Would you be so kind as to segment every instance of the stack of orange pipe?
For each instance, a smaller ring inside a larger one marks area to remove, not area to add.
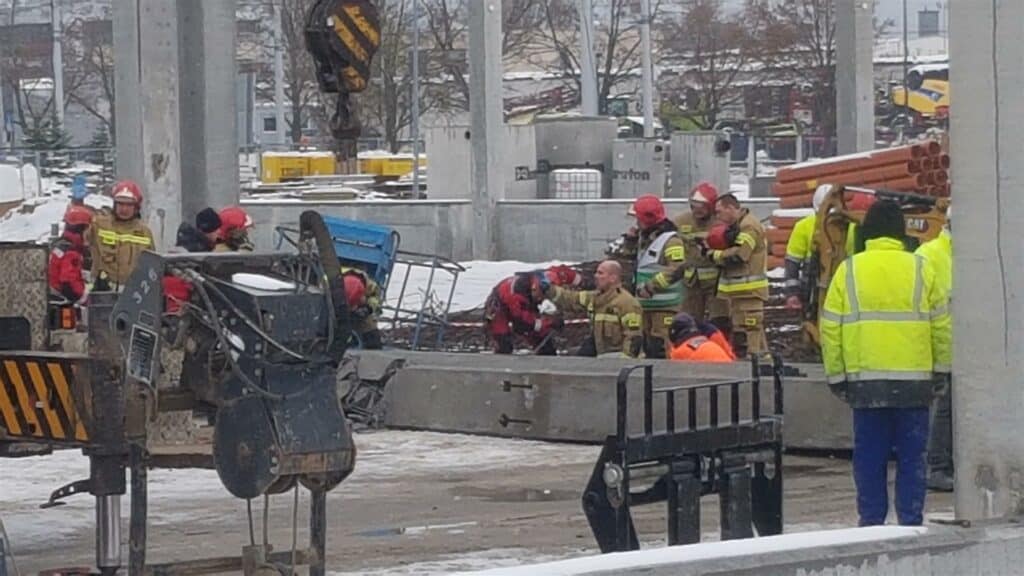
[[[781,208],[804,208],[811,207],[814,191],[821,184],[860,186],[937,196],[948,196],[950,191],[948,170],[950,162],[948,155],[942,154],[941,146],[936,141],[894,148],[831,158],[793,165],[779,170],[773,192],[780,200]]]
[[[780,199],[780,209],[811,208],[814,192],[819,185],[826,184],[857,186],[945,197],[950,195],[949,156],[944,154],[938,141],[843,156],[797,164],[779,169],[772,192]],[[766,234],[770,244],[769,268],[782,266],[786,245],[798,218],[773,216]]]

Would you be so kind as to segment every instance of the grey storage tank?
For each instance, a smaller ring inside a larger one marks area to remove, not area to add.
[[[657,139],[630,138],[613,141],[612,198],[635,198],[645,194],[652,194],[664,197],[666,180],[665,173],[666,153],[667,143]]]

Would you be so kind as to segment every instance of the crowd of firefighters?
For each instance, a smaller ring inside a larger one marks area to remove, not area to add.
[[[63,217],[63,231],[51,244],[48,279],[52,295],[61,304],[87,307],[89,292],[118,291],[128,280],[142,252],[157,249],[152,232],[140,216],[144,198],[140,185],[126,179],[115,184],[111,190],[112,208],[95,210],[87,205],[84,185],[73,187],[72,199]],[[248,234],[254,221],[240,206],[229,206],[218,211],[208,207],[198,212],[193,223],[183,222],[177,230],[175,247],[168,251],[183,251],[192,253],[215,252],[246,252],[254,250]],[[381,339],[376,318],[380,315],[382,298],[379,286],[360,269],[343,267],[343,281],[353,323],[353,329],[363,348],[381,348]],[[192,286],[187,280],[168,274],[162,282],[165,299],[165,313],[179,315],[192,294]]]
[[[512,353],[516,335],[523,337],[537,355],[555,355],[553,336],[563,325],[562,313],[585,314],[590,322],[590,334],[575,350],[579,356],[624,356],[728,363],[746,355],[768,352],[764,328],[764,305],[768,298],[767,243],[761,223],[731,194],[722,194],[710,183],[700,183],[689,195],[689,211],[671,220],[661,199],[650,194],[637,198],[628,213],[636,222],[609,251],[609,259],[599,264],[594,278],[595,290],[580,290],[581,276],[569,267],[559,266],[543,271],[518,274],[502,281],[493,289],[485,307],[485,322],[496,353]],[[627,289],[624,269],[632,271]]]
[[[849,225],[845,259],[830,281],[819,321],[824,366],[830,389],[854,409],[854,474],[861,525],[884,524],[888,512],[887,463],[895,455],[897,466],[895,507],[899,524],[921,525],[926,489],[951,490],[953,476],[950,371],[952,359],[952,325],[949,307],[952,289],[952,240],[948,224],[938,237],[915,247],[908,239],[903,208],[893,201],[867,198],[854,208],[866,212],[860,226]],[[689,194],[689,211],[670,221],[661,200],[653,195],[637,198],[629,212],[637,221],[612,252],[618,258],[603,261],[596,270],[594,290],[580,290],[581,276],[566,266],[507,277],[490,293],[484,319],[496,353],[512,353],[516,334],[524,338],[537,354],[556,354],[551,337],[562,325],[561,312],[587,314],[591,333],[577,348],[577,355],[641,357],[723,363],[768,350],[764,328],[764,307],[768,298],[767,245],[761,223],[731,194],[720,195],[712,185],[703,182]],[[804,308],[799,291],[815,249],[816,213],[832,189],[824,185],[814,194],[815,213],[797,223],[787,249],[786,270],[787,308]],[[633,291],[624,288],[622,257],[633,267]]]

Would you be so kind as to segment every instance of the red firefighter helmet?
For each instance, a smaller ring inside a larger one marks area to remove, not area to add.
[[[706,182],[700,182],[691,192],[689,198],[691,202],[698,202],[706,204],[713,209],[720,193],[713,184]]]
[[[637,198],[630,211],[630,215],[635,215],[640,226],[645,229],[651,228],[666,219],[666,213],[662,201],[659,197],[652,195],[645,195]]]
[[[708,248],[715,250],[724,250],[730,248],[730,243],[728,240],[729,230],[730,226],[723,223],[717,223],[712,227],[707,236],[706,241]]]
[[[120,202],[127,202],[135,204],[137,206],[141,206],[143,199],[142,191],[138,184],[130,180],[123,180],[116,183],[112,190],[112,196],[115,203]]]
[[[93,216],[91,211],[86,207],[78,205],[69,206],[64,215],[63,220],[65,224],[73,226],[78,225],[88,225],[91,223]]]
[[[253,220],[244,209],[235,206],[222,209],[219,215],[221,222],[221,230],[225,235],[233,231],[251,228],[254,224]]]
[[[364,303],[366,290],[366,286],[363,280],[354,274],[346,274],[343,276],[344,288],[349,309],[359,307]]]

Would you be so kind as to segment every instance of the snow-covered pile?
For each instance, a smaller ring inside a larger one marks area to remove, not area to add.
[[[24,193],[22,187],[22,174],[18,167],[12,165],[0,164],[0,203],[5,203],[20,200],[24,198]]]
[[[22,204],[9,212],[0,219],[0,241],[13,242],[45,242],[51,237],[52,225],[61,223],[70,200],[70,194],[66,189],[57,194],[25,200]],[[109,197],[93,194],[86,197],[85,203],[96,209],[113,206]]]

